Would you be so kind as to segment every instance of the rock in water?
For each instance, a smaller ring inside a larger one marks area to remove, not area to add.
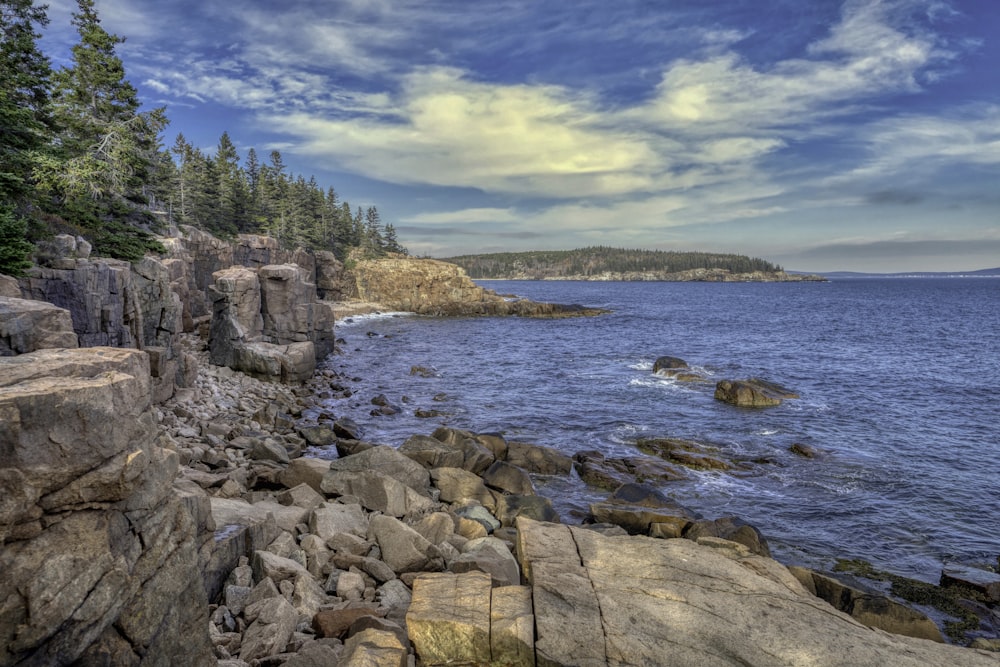
[[[714,397],[718,400],[741,407],[749,407],[756,408],[780,405],[783,399],[798,398],[798,394],[777,384],[755,378],[751,378],[747,380],[720,380],[716,386]]]

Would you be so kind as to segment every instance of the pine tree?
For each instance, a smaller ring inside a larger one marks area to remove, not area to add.
[[[32,196],[32,172],[35,166],[37,155],[50,141],[52,122],[49,92],[51,71],[49,61],[38,48],[37,41],[41,35],[36,30],[49,24],[44,7],[34,7],[32,0],[5,0],[0,3],[0,205],[5,203],[24,210]]]
[[[227,132],[223,132],[220,138],[215,157],[215,169],[218,180],[217,189],[219,195],[218,216],[215,226],[229,235],[242,231],[249,231],[249,222],[246,215],[248,192],[244,174],[239,165],[239,155]]]

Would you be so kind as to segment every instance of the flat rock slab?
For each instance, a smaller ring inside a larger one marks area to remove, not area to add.
[[[640,536],[606,536],[584,529],[520,519],[518,523],[518,552],[533,589],[538,665],[662,665],[702,667],[738,665],[768,667],[808,665],[856,667],[889,665],[911,667],[930,665],[999,666],[1000,655],[891,634],[865,626],[809,593],[781,563],[738,547],[726,548],[723,539],[705,545],[682,539],[656,539]]]
[[[491,577],[482,572],[471,572],[459,575],[447,573],[421,575],[414,581],[412,602],[405,619],[410,639],[418,656],[424,665],[461,664],[488,664],[491,660],[490,632],[491,620]]]

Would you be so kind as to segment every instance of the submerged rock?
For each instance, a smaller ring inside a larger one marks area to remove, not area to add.
[[[751,378],[747,380],[721,380],[717,383],[714,396],[718,400],[740,407],[760,408],[780,405],[784,399],[790,399],[799,398],[798,394],[778,384],[756,378]]]

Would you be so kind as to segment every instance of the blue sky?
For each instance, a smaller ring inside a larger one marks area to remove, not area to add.
[[[717,0],[633,1],[306,0],[157,0],[97,0],[104,27],[128,39],[118,50],[145,103],[169,107],[168,146],[178,132],[209,153],[226,130],[244,155],[251,146],[262,156],[277,147],[292,170],[332,186],[353,205],[375,205],[413,254],[441,257],[463,253],[573,248],[591,245],[731,252],[763,257],[793,270],[958,271],[1000,266],[1000,4],[992,0]],[[51,24],[43,44],[58,66],[76,39],[69,21],[74,0],[49,0]]]

